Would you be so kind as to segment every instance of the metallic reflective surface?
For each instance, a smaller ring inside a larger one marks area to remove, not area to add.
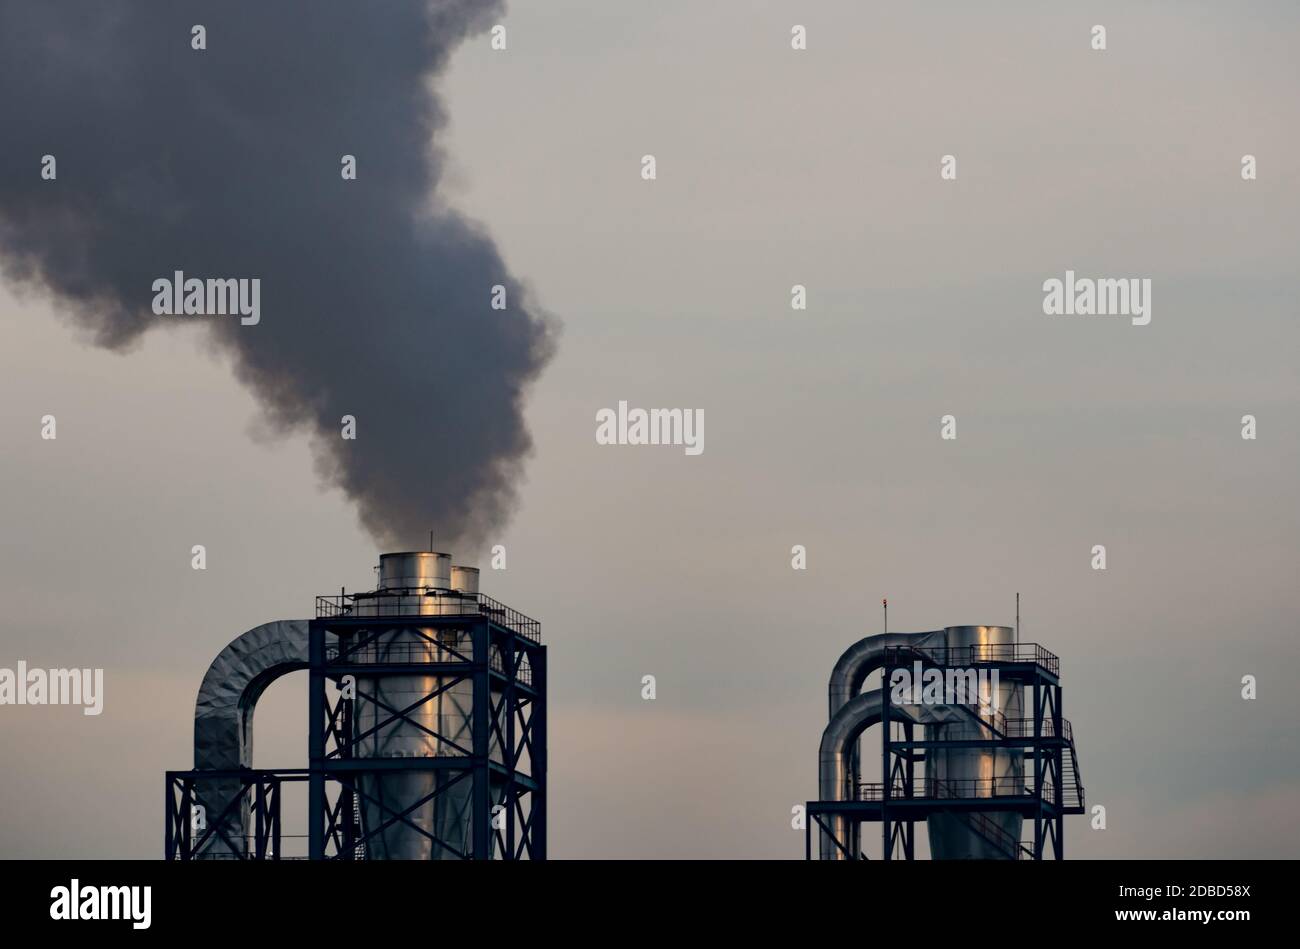
[[[819,799],[826,801],[851,800],[857,787],[859,768],[858,740],[862,732],[880,719],[878,691],[874,701],[868,699],[858,702],[860,690],[867,676],[883,666],[886,650],[894,647],[944,645],[942,630],[916,633],[887,633],[866,637],[848,648],[836,663],[828,684],[830,721],[823,734],[819,756]],[[834,839],[851,842],[849,848],[854,854],[859,851],[857,826],[837,816],[828,818],[834,836],[823,831],[820,836],[820,857],[831,860],[848,858],[834,844]]]
[[[451,572],[451,588],[457,592],[475,594],[479,593],[479,584],[480,572],[478,568],[459,566],[453,566]]]
[[[1014,643],[1014,630],[1005,626],[957,626],[929,632],[880,634],[859,640],[840,656],[830,678],[828,689],[830,719],[819,748],[819,799],[825,801],[853,800],[859,781],[859,740],[864,730],[881,720],[881,705],[888,695],[879,690],[858,694],[868,675],[882,667],[887,649],[906,646],[920,649],[973,647],[972,657],[978,662],[980,647]],[[980,785],[962,783],[958,787],[972,789],[971,796],[991,796],[994,787],[989,779],[1001,778],[999,794],[1024,792],[1023,752],[981,748],[933,749],[928,750],[925,771],[926,782],[966,782],[972,779],[985,779]],[[1008,856],[973,830],[970,822],[949,814],[938,814],[926,819],[933,859],[1004,858]],[[925,725],[927,739],[987,738],[987,732],[967,711],[947,705],[891,705],[890,718]],[[849,859],[833,842],[838,838],[855,858],[862,850],[857,825],[837,816],[829,816],[830,831],[819,834],[821,859]],[[1010,683],[1000,683],[993,698],[999,713],[1008,718],[1022,718],[1022,688]],[[980,813],[1018,840],[1022,817],[1004,812]]]
[[[453,591],[451,555],[437,552],[405,552],[380,555],[379,587],[373,593],[356,595],[356,615],[379,616],[454,615],[479,612],[474,590],[467,597]]]
[[[419,551],[381,554],[378,589],[423,588],[450,589],[452,559],[450,554],[444,553]]]
[[[837,661],[829,680],[829,715],[832,719],[841,707],[859,693],[867,676],[883,664],[885,649],[908,646],[917,647],[943,646],[946,642],[943,630],[925,632],[909,633],[904,632],[879,634],[867,637],[850,646]]]
[[[253,766],[253,717],[257,701],[270,683],[286,673],[308,667],[308,620],[279,620],[256,627],[236,638],[214,659],[203,679],[196,702],[194,741],[196,770],[232,771]],[[196,782],[195,793],[210,822],[215,822],[226,805],[240,790],[239,780],[213,778]],[[244,849],[248,824],[248,807],[246,797],[242,808],[235,809],[222,825],[223,834]],[[235,850],[216,834],[200,859],[228,856]]]
[[[466,756],[472,754],[473,682],[437,676],[386,674],[357,678],[355,734],[366,735],[353,746],[357,757],[417,757]],[[443,772],[416,771],[361,778],[363,826],[368,832],[404,812],[408,821],[463,853],[469,851],[472,783]],[[370,597],[356,599],[356,616],[432,616],[477,612],[477,600],[450,592],[453,570],[448,553],[409,552],[380,555],[380,586]],[[396,628],[379,634],[362,659],[376,664],[421,662],[456,663],[473,654],[469,629],[427,629]],[[459,854],[438,845],[403,822],[395,822],[367,842],[368,859],[455,859]],[[405,718],[383,724],[397,712],[405,712]]]
[[[996,786],[999,796],[1024,793],[1024,751],[999,748],[932,748],[927,751],[926,777],[962,790],[962,796],[990,797]],[[950,814],[934,814],[926,820],[932,859],[1007,859],[1007,854],[974,830],[969,822]],[[958,626],[944,629],[949,649],[973,648],[972,659],[993,658],[998,650],[980,650],[984,646],[1013,645],[1015,633],[1010,626]],[[989,733],[968,714],[946,724],[926,727],[926,739],[947,740],[987,738]],[[1013,683],[1000,683],[993,698],[996,711],[1007,719],[1022,719],[1023,688]],[[1022,829],[1022,816],[1004,811],[979,812],[1012,838],[1018,840]]]
[[[357,664],[389,665],[381,674],[357,676],[353,726],[355,756],[372,758],[472,756],[473,682],[467,677],[394,674],[391,667],[415,662],[469,664],[473,654],[472,633],[468,627],[417,627],[396,620],[389,629],[381,622],[367,631],[375,638],[353,658]],[[256,702],[267,686],[279,676],[309,666],[309,620],[288,620],[263,624],[234,639],[212,662],[198,694],[195,719],[195,770],[235,770],[253,767],[252,724]],[[365,829],[376,829],[398,815],[449,844],[443,848],[405,823],[396,821],[366,842],[367,859],[454,859],[471,850],[471,781],[448,772],[410,771],[360,778],[362,820]],[[378,590],[354,597],[357,617],[438,617],[478,614],[478,568],[452,567],[450,554],[433,552],[381,554]],[[249,821],[247,799],[221,823],[233,846],[218,838],[205,846],[205,858],[227,857],[245,844]],[[194,790],[212,822],[241,788],[238,779],[198,779]],[[504,760],[499,739],[489,741],[489,755],[498,762]],[[501,788],[494,777],[490,793],[493,804],[501,800]]]

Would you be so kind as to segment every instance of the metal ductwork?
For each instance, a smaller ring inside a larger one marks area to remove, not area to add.
[[[859,782],[859,738],[868,727],[880,721],[888,688],[860,693],[867,676],[883,667],[888,650],[975,647],[1014,643],[1014,632],[1010,627],[960,626],[926,632],[881,634],[864,638],[842,653],[829,679],[829,723],[822,736],[819,752],[819,794],[822,801],[855,801]],[[975,748],[935,750],[926,760],[926,780],[934,784],[962,782],[975,787],[974,779],[1001,778],[1003,785],[1023,787],[1023,752]],[[980,737],[984,728],[970,711],[942,705],[893,705],[889,709],[889,718],[925,726],[928,740]],[[932,858],[940,859],[983,858],[1002,856],[964,820],[941,812],[927,819]],[[831,830],[820,833],[821,859],[844,859],[861,853],[858,826],[837,815],[829,818]],[[996,703],[1009,717],[1020,718],[1023,690],[1013,683],[1002,683],[997,690]],[[1022,819],[1015,814],[993,813],[983,816],[1017,839]],[[834,841],[847,842],[847,855]]]
[[[308,667],[308,619],[266,623],[243,634],[226,647],[211,664],[198,694],[195,722],[195,770],[234,771],[253,767],[253,717],[256,703],[269,684],[282,675]],[[385,674],[357,679],[357,706],[356,733],[374,732],[357,743],[356,754],[367,757],[433,757],[468,753],[472,745],[473,688],[467,679],[445,685],[440,677]],[[381,554],[378,590],[357,596],[357,616],[461,615],[478,611],[478,568],[452,566],[450,554],[431,552]],[[449,779],[428,771],[363,778],[361,790],[372,800],[362,807],[366,821],[378,825],[385,819],[384,807],[400,813],[433,792],[440,791],[434,800],[410,813],[410,820],[462,851],[467,850],[471,806],[470,781],[442,791],[438,784]],[[380,636],[361,658],[369,662],[451,661],[451,650],[464,655],[471,651],[467,628],[402,630]],[[210,821],[221,820],[221,833],[243,851],[249,828],[247,799],[221,819],[221,810],[241,789],[238,778],[209,778],[196,784],[196,795]],[[371,859],[437,859],[430,841],[399,823],[380,833],[369,845]],[[204,853],[209,859],[232,855],[235,851],[220,834]],[[404,709],[430,695],[436,696],[397,722],[379,726],[395,710]]]
[[[823,735],[819,757],[820,799],[825,800],[852,800],[856,793],[859,771],[859,738],[865,729],[879,720],[878,703],[863,702],[842,716],[841,711],[858,696],[867,677],[882,667],[887,649],[897,647],[943,645],[943,630],[926,632],[877,634],[860,640],[845,650],[834,666],[828,685],[829,724]],[[820,848],[822,859],[839,859],[844,857],[827,833],[822,832]],[[852,850],[857,853],[857,828],[838,818],[831,818],[841,841],[850,833],[854,838]]]
[[[850,646],[839,658],[831,674],[828,687],[829,699],[829,718],[833,719],[840,709],[861,691],[862,686],[868,676],[883,665],[886,650],[895,647],[925,647],[945,645],[944,630],[907,633],[885,633],[867,637]]]
[[[421,551],[381,554],[375,590],[316,597],[316,618],[268,623],[244,633],[223,649],[206,672],[196,703],[194,771],[167,773],[166,852],[169,859],[282,859],[282,787],[306,783],[308,826],[305,842],[309,860],[545,859],[546,853],[546,653],[539,622],[479,592],[479,569],[453,564],[450,554]],[[271,681],[296,670],[308,671],[308,768],[253,769],[253,717],[257,701]]]
[[[869,727],[881,721],[886,690],[872,690],[858,695],[843,705],[824,731],[819,753],[819,790],[823,800],[852,800],[858,777],[856,753],[860,736]],[[889,710],[890,719],[935,728],[959,724],[964,715],[951,707],[895,704]],[[832,827],[837,839],[850,841],[848,848],[851,853],[859,852],[860,846],[855,827],[850,828],[841,818],[832,818]],[[823,831],[821,843],[822,859],[847,859],[848,855],[836,848],[830,835]]]
[[[308,667],[308,620],[282,620],[259,625],[236,638],[215,658],[204,677],[196,701],[194,735],[194,766],[196,770],[233,772],[253,766],[253,720],[256,703],[270,683],[287,673]],[[209,858],[238,855],[246,850],[249,805],[245,798],[223,818],[221,813],[241,789],[238,777],[205,778],[195,783],[195,794],[207,817],[219,829],[204,855]]]

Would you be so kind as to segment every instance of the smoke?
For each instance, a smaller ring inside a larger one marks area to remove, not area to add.
[[[492,25],[503,4],[481,0],[358,3],[353,0],[188,2],[0,1],[0,268],[9,280],[50,293],[99,345],[124,352],[149,328],[201,322],[258,400],[273,433],[308,432],[321,479],[346,491],[378,544],[422,549],[432,529],[440,541],[477,544],[509,516],[530,439],[521,414],[525,391],[552,354],[554,325],[508,272],[491,238],[438,199],[442,160],[436,137],[448,118],[432,86],[458,44]],[[189,277],[261,279],[260,323],[244,326],[237,316],[155,316],[152,283],[176,271]],[[507,309],[490,307],[493,286],[505,286]],[[206,50],[190,46],[195,24],[206,27]],[[356,156],[357,180],[342,177],[344,155]],[[57,178],[41,179],[44,155],[55,156]],[[356,418],[356,440],[341,438],[345,414]]]

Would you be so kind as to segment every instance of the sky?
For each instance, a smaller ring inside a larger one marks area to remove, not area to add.
[[[889,597],[891,631],[1012,622],[1021,593],[1021,638],[1057,653],[1089,806],[1105,806],[1106,829],[1067,818],[1068,857],[1294,857],[1300,849],[1300,690],[1300,504],[1300,389],[1295,257],[1300,235],[1300,76],[1293,65],[1300,11],[1291,4],[1125,3],[976,5],[662,0],[652,4],[514,0],[505,16],[506,51],[479,33],[459,47],[435,87],[447,112],[438,200],[480,223],[530,297],[557,319],[556,350],[522,406],[531,441],[512,520],[456,559],[483,566],[483,591],[540,620],[550,651],[550,856],[558,858],[802,858],[790,808],[813,798],[829,671],[846,646],[881,629],[880,598]],[[0,706],[0,857],[160,857],[163,772],[191,766],[193,699],[208,663],[237,634],[266,621],[312,615],[314,595],[369,586],[379,549],[342,490],[322,483],[307,436],[264,425],[262,409],[201,325],[149,330],[126,353],[98,349],[57,299],[12,281],[0,285],[0,525],[0,664],[105,669],[105,711]],[[1042,283],[1065,273],[1152,280],[1152,321],[1044,315]],[[596,412],[618,404],[703,410],[706,448],[597,445]],[[257,710],[258,767],[306,765],[306,682],[301,673],[274,684]],[[422,410],[422,436],[438,440],[442,405]],[[807,26],[807,50],[790,49],[792,25]],[[39,437],[44,414],[58,417],[57,440]],[[807,287],[807,310],[791,310],[792,285]],[[191,570],[192,545],[207,547],[207,570]],[[492,545],[506,547],[507,569],[490,570]],[[791,570],[792,546],[807,548],[807,570]],[[1107,49],[1091,49],[1093,25],[1106,25]],[[956,156],[957,180],[939,177],[945,154]],[[1258,179],[1241,178],[1245,154],[1257,156]],[[642,700],[642,676],[656,676],[657,699]],[[955,416],[957,439],[940,438],[942,416]],[[1258,698],[1242,700],[1245,675],[1258,677]],[[1245,414],[1257,417],[1257,439],[1240,437]],[[656,180],[640,175],[645,154],[656,156]]]

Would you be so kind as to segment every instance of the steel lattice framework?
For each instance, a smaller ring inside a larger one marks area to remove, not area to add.
[[[309,768],[303,769],[167,772],[166,859],[282,859],[282,789],[288,783],[307,782],[308,860],[365,860],[368,843],[396,823],[430,840],[435,855],[466,859],[546,859],[546,653],[536,623],[481,596],[482,612],[459,615],[354,616],[345,597],[320,598],[309,632]],[[468,845],[463,850],[412,820],[411,813],[466,781],[472,786]],[[414,719],[415,710],[464,681],[473,684],[470,748]],[[361,741],[399,720],[430,736],[452,752],[430,757],[365,757],[356,752]],[[402,771],[443,771],[432,793],[398,811],[373,794],[374,778]],[[393,707],[380,696],[361,691],[357,683],[387,674],[432,677],[438,687],[407,707]],[[201,825],[192,820],[199,787],[210,788],[225,780],[233,792],[208,810]],[[227,817],[239,809],[245,817],[238,825],[252,830],[243,841],[227,836]],[[375,722],[362,730],[355,713],[362,702],[375,710]],[[399,638],[415,647],[403,652],[375,645]]]
[[[895,721],[901,735],[895,737],[887,701],[882,704],[881,782],[858,784],[849,800],[806,802],[805,857],[812,860],[814,829],[823,831],[846,859],[866,859],[865,853],[853,852],[852,840],[838,839],[831,816],[842,817],[845,829],[867,822],[881,823],[882,859],[915,859],[915,823],[937,813],[955,814],[974,832],[1010,859],[1044,860],[1049,849],[1054,859],[1064,859],[1063,817],[1086,812],[1071,724],[1062,717],[1059,659],[1034,643],[1020,646],[979,650],[901,647],[886,650],[882,681],[890,681],[894,669],[906,669],[920,659],[929,669],[954,667],[996,669],[1002,682],[1021,682],[1032,701],[1033,718],[979,717],[976,712],[958,705],[980,725],[981,737],[955,740],[916,738],[918,727],[908,720]],[[917,776],[917,765],[924,763],[928,752],[950,747],[1022,749],[1026,763],[1033,762],[1032,782],[995,778],[956,782]],[[1033,824],[1032,845],[1014,838],[982,814],[1000,811],[1018,813]]]

